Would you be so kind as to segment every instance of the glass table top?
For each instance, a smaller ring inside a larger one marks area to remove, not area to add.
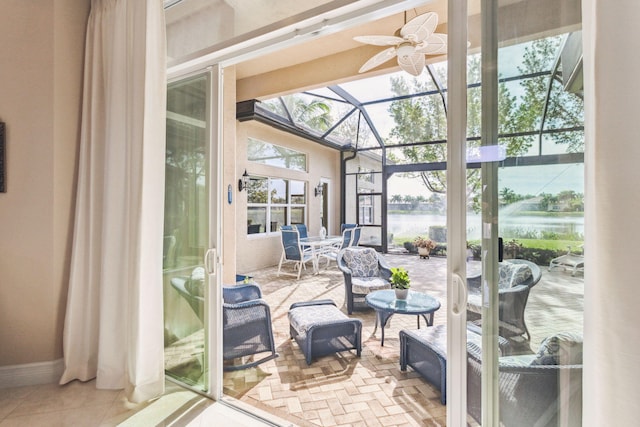
[[[440,308],[440,302],[433,297],[425,293],[410,290],[406,300],[400,300],[396,299],[394,289],[386,289],[373,292],[367,295],[365,299],[368,305],[377,310],[381,310],[401,314],[424,314],[434,312]]]

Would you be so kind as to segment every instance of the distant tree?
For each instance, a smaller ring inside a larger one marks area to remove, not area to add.
[[[541,195],[540,208],[545,211],[548,211],[552,205],[556,204],[558,201],[557,197],[553,196],[552,194],[546,193],[542,193],[541,192],[540,197]]]
[[[390,203],[401,203],[402,201],[402,196],[398,194],[396,194],[392,196],[390,200]]]
[[[505,187],[500,191],[499,195],[502,202],[502,203],[507,205],[515,202],[519,200],[519,198],[517,194],[511,189],[507,187]]]
[[[405,203],[413,203],[414,201],[414,197],[411,195],[404,195],[402,198]]]
[[[328,130],[331,124],[331,108],[326,102],[316,99],[309,99],[299,94],[296,96],[290,96],[281,98],[294,122],[300,124],[304,124],[312,129],[323,131]]]
[[[395,122],[389,136],[391,143],[413,144],[446,139],[447,120],[440,95],[394,100],[387,109]],[[548,75],[520,80],[522,93],[517,96],[511,93],[505,82],[498,85],[498,134],[509,134],[539,129],[549,80]],[[553,87],[545,128],[561,128],[583,125],[583,104],[581,98],[566,92],[556,83]],[[550,70],[560,42],[560,36],[535,41],[524,48],[522,66],[517,69],[524,75]],[[446,144],[425,144],[402,147],[401,155],[395,154],[391,160],[401,163],[430,163],[446,161]],[[480,137],[481,125],[481,87],[472,87],[467,92],[467,135]],[[401,76],[391,77],[391,87],[394,95],[399,96],[433,90],[433,83],[424,79]],[[511,137],[498,142],[505,147],[507,156],[517,156],[525,154],[534,144],[536,135]],[[479,169],[468,170],[467,183],[468,205],[478,212],[480,205],[480,193],[481,179]],[[446,176],[444,171],[420,172],[422,183],[433,193],[446,193]],[[552,139],[557,143],[567,144],[569,151],[580,151],[583,146],[583,132],[565,132],[551,135]],[[468,59],[468,81],[473,82],[480,81],[481,64],[479,55],[470,55]],[[446,81],[445,68],[436,68],[436,75],[442,81]],[[480,142],[469,142],[471,146]]]
[[[446,140],[447,130],[447,121],[443,103],[439,94],[392,101],[389,111],[394,120],[395,125],[390,133],[390,139],[400,143],[410,143]],[[446,162],[447,144],[441,144],[421,144],[402,148],[403,163],[425,163]],[[481,88],[471,88],[468,92],[467,107],[468,113],[467,132],[469,136],[479,135],[481,127]],[[398,96],[414,93],[427,92],[433,88],[432,82],[401,75],[391,78],[392,91]],[[431,193],[446,194],[446,171],[425,171],[419,175],[423,183]],[[475,210],[479,210],[480,171],[476,169],[469,169],[467,179],[467,188],[468,203]],[[505,84],[499,84],[499,99],[500,117],[512,116],[515,103],[514,97],[510,95]],[[479,81],[480,69],[479,55],[473,55],[468,58],[469,81]],[[520,154],[525,150],[508,147],[507,151],[513,155]],[[446,81],[445,70],[441,70],[438,78],[442,81]],[[506,119],[500,123],[510,123]],[[510,130],[504,129],[504,133]]]
[[[544,75],[522,80],[521,85],[524,91],[515,113],[512,119],[518,130],[524,131],[531,130],[538,130],[540,126],[550,77]],[[582,126],[584,122],[584,104],[582,99],[575,94],[565,91],[560,83],[554,79],[545,122],[545,129],[556,129]],[[554,37],[536,40],[524,50],[523,65],[517,68],[523,74],[549,70],[552,66],[561,42],[561,37]],[[550,138],[557,144],[566,144],[568,152],[578,152],[584,150],[584,132],[563,132],[550,134]],[[530,147],[538,136],[524,136],[519,138],[525,146]]]

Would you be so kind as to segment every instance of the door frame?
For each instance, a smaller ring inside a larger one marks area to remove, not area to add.
[[[210,223],[210,248],[218,249],[209,252],[206,258],[215,268],[215,273],[210,275],[211,284],[215,284],[214,292],[209,292],[207,303],[209,316],[207,336],[210,350],[208,360],[210,369],[208,383],[210,387],[207,396],[219,401],[223,396],[222,384],[223,380],[222,357],[222,347],[222,294],[221,287],[225,264],[229,265],[232,261],[225,259],[225,245],[236,246],[224,240],[222,234],[223,209],[226,191],[225,187],[227,180],[233,182],[236,177],[225,175],[225,165],[229,171],[236,169],[223,164],[224,146],[224,101],[226,95],[224,81],[225,69],[246,60],[256,58],[266,54],[363,23],[429,3],[429,0],[394,0],[370,1],[360,0],[351,2],[335,2],[342,4],[334,9],[310,18],[302,14],[306,19],[278,29],[269,26],[252,33],[253,37],[238,37],[235,45],[213,52],[202,52],[196,59],[191,55],[180,62],[170,63],[167,72],[168,79],[173,80],[208,69],[211,73],[211,111],[211,147],[217,148],[213,152],[217,153],[216,175],[211,177],[210,208],[217,216],[217,220]],[[465,251],[467,245],[463,244],[460,250]],[[446,413],[452,412],[448,405]],[[215,324],[211,325],[211,319],[215,319]],[[457,0],[449,0],[451,4]],[[464,386],[466,391],[466,375]]]

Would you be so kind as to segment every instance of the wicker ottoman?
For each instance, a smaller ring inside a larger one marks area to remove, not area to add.
[[[361,354],[361,334],[362,324],[359,319],[351,319],[338,309],[332,300],[318,300],[315,301],[293,303],[290,307],[288,315],[290,325],[290,336],[295,339],[306,358],[306,363],[310,366],[313,358],[344,351],[355,349],[359,358]]]
[[[403,330],[399,331],[400,345],[400,370],[405,371],[409,365],[430,383],[440,389],[442,404],[446,404],[446,356],[447,332],[446,325],[438,325],[431,327],[415,330]],[[470,325],[467,334],[468,339],[480,347],[481,337],[478,333],[475,325]],[[509,340],[499,336],[499,349],[504,356],[509,353]]]

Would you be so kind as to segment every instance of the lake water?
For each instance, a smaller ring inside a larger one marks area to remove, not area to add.
[[[543,216],[511,215],[504,215],[499,218],[499,234],[505,238],[511,238],[512,231],[517,229],[520,233],[548,231],[558,233],[579,233],[584,235],[584,217],[567,216],[549,217]],[[397,214],[388,214],[388,220],[389,233],[393,233],[394,237],[413,237],[419,234],[427,235],[430,226],[446,226],[446,215],[420,214],[411,215]],[[480,215],[470,213],[467,217],[467,234],[469,240],[480,239],[481,219]]]

